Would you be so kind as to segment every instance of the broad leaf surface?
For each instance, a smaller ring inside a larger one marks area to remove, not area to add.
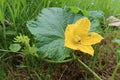
[[[98,19],[93,19],[95,20],[91,20],[91,27],[90,32],[93,32],[102,33],[102,31],[100,23]]]
[[[31,20],[33,21],[28,22],[27,26],[30,31],[36,38],[36,45],[39,49],[38,50],[38,55],[43,58],[46,57],[50,58],[54,60],[62,60],[69,56],[69,54],[71,50],[65,47],[64,46],[64,32],[66,28],[67,25],[70,24],[71,24],[81,17],[80,15],[76,15],[68,9],[68,10],[63,9],[59,8],[49,8],[47,9],[43,9],[41,13],[38,16],[36,20]]]
[[[76,20],[81,19],[79,18],[85,17],[80,15],[82,14],[76,14],[69,9],[53,8],[45,8],[47,9],[43,9],[41,13],[39,14],[35,20],[32,20],[27,23],[27,26],[30,31],[35,37],[36,41],[36,45],[38,49],[38,54],[41,58],[45,58],[45,57],[55,60],[63,60],[67,57],[69,57],[71,50],[65,47],[64,46],[64,32],[66,28],[67,25],[76,22]]]
[[[90,17],[97,18],[102,18],[104,15],[105,14],[101,11],[88,11]]]

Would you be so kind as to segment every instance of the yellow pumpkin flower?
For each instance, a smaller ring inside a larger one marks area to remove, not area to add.
[[[75,50],[79,50],[85,53],[87,53],[93,56],[94,54],[94,50],[91,45],[98,43],[103,39],[103,37],[97,33],[93,32],[91,32],[89,33],[90,28],[91,24],[88,18],[81,18],[83,19],[79,19],[75,24],[69,24],[66,29],[65,32],[65,41],[64,46]]]

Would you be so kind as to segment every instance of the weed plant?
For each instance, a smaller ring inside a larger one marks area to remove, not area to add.
[[[36,59],[37,58],[29,55],[28,56],[24,58],[24,57],[18,54],[9,52],[10,51],[5,51],[3,50],[8,50],[9,45],[13,43],[13,38],[21,33],[26,35],[30,37],[31,39],[31,44],[34,42],[32,37],[33,37],[28,30],[26,26],[27,21],[28,21],[36,17],[40,11],[44,8],[53,7],[59,7],[72,6],[77,7],[84,10],[102,10],[104,13],[106,18],[112,15],[116,15],[120,13],[119,7],[120,7],[119,2],[120,4],[120,0],[0,0],[0,42],[0,80],[14,80],[12,79],[18,80],[18,79],[20,80],[24,78],[28,79],[37,80],[41,80],[45,79],[46,80],[50,80],[50,74],[52,73],[53,65],[55,64],[49,64],[47,63],[43,64],[43,62]],[[93,69],[97,62],[97,64],[102,71],[104,68],[105,67],[101,65],[102,62],[100,57],[104,55],[104,51],[98,51],[98,47],[99,45],[96,46],[95,47],[95,51],[96,55],[91,59],[90,58],[91,62],[93,61],[93,63],[91,63],[87,64],[90,65]],[[104,24],[105,30],[104,35],[105,33],[105,37],[108,37],[109,35],[114,29]],[[107,53],[111,52],[109,47],[105,47],[108,52]],[[85,76],[84,80],[90,80],[86,77],[88,76]],[[6,20],[9,23],[5,23]],[[19,64],[22,64],[22,66],[19,66]],[[113,36],[117,37],[113,34],[112,36]],[[104,20],[103,23],[106,23]],[[18,66],[15,64],[18,63]],[[46,70],[47,68],[47,71],[43,71]],[[105,57],[108,58],[110,57]],[[24,73],[26,74],[21,74]],[[110,39],[112,39],[111,37]],[[97,54],[98,53],[100,54]]]

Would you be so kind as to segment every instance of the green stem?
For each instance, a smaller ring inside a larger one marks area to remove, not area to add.
[[[90,71],[97,79],[98,80],[102,80],[97,74],[84,63],[78,58],[77,57],[77,61],[81,64],[87,69],[89,70],[87,71]]]
[[[57,61],[46,59],[42,59],[45,61],[49,63],[63,63],[70,62],[74,60],[75,59],[71,58],[66,60],[61,61]]]
[[[4,42],[4,46],[6,50],[7,48],[6,37],[6,28],[4,23],[3,26],[3,36],[4,40],[3,38]]]
[[[8,50],[0,49],[0,52],[10,52],[23,54],[22,52],[16,52]]]
[[[43,4],[44,7],[42,8],[46,8],[46,4],[48,3],[47,0],[44,0],[44,6]]]
[[[110,79],[110,80],[114,80],[114,78],[116,74],[118,69],[119,69],[120,65],[120,63],[118,63]]]
[[[1,60],[7,53],[12,52],[10,53],[15,53],[24,54],[21,52],[15,52],[8,50],[0,49],[0,52],[6,52],[1,56],[0,57]]]

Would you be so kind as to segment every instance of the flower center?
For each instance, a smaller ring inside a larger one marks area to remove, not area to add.
[[[73,39],[74,42],[76,43],[80,43],[81,41],[81,37],[77,35],[75,35]]]

